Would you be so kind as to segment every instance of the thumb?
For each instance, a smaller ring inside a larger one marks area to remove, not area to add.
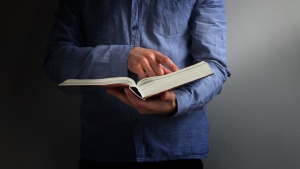
[[[172,99],[172,93],[174,92],[170,91],[166,91],[164,92],[160,95],[160,99],[163,100],[168,100]]]

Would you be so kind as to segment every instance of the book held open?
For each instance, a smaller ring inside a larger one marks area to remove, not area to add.
[[[135,95],[144,100],[158,94],[163,92],[193,81],[213,74],[213,72],[209,65],[206,62],[202,61],[200,62],[171,73],[159,76],[155,76],[142,79],[136,83],[134,80],[128,77],[115,77],[99,79],[68,79],[61,83],[56,86],[64,92],[72,90],[71,88],[95,86],[112,87],[128,87]]]

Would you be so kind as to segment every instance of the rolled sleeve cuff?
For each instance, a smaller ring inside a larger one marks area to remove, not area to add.
[[[172,90],[174,91],[176,95],[177,105],[177,112],[171,117],[175,117],[185,114],[190,108],[191,102],[190,104],[190,99],[187,92],[185,92],[181,90]]]
[[[127,62],[130,50],[131,50],[132,46],[128,45],[116,45],[114,49],[110,58],[110,67],[112,75],[112,77],[127,77],[128,75],[128,67]]]

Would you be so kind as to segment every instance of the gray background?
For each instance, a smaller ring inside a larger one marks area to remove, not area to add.
[[[300,168],[300,126],[299,122],[300,116],[300,93],[299,89],[300,85],[300,0],[227,0],[228,36],[228,62],[232,75],[225,84],[222,93],[208,105],[210,126],[210,153],[208,158],[204,160],[205,169],[293,169]],[[0,169],[74,169],[78,166],[79,150],[80,122],[79,115],[79,96],[67,96],[58,91],[45,76],[42,70],[42,64],[46,42],[49,30],[53,20],[53,14],[59,0],[44,1],[36,0],[0,2],[1,35],[0,68],[1,81],[0,114]]]

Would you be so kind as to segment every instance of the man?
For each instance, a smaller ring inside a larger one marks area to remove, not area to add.
[[[121,76],[129,76],[137,81],[142,78],[166,74],[205,60],[213,69],[214,75],[193,82],[163,93],[160,97],[144,101],[137,98],[126,88],[122,91],[114,89],[101,89],[94,91],[83,92],[81,111],[82,126],[80,168],[90,168],[94,166],[121,164],[131,166],[155,166],[178,167],[182,165],[188,168],[187,164],[192,164],[197,168],[203,167],[201,159],[208,157],[208,119],[205,105],[220,93],[223,84],[229,74],[227,69],[226,58],[226,28],[225,5],[224,0],[87,0],[61,0],[59,7],[55,15],[55,21],[49,39],[44,67],[47,75],[53,82],[59,83],[69,78],[103,78]]]

